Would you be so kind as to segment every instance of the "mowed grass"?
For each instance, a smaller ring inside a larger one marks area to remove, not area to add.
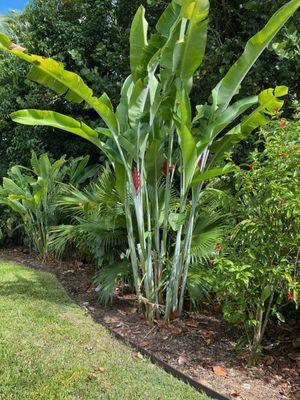
[[[78,306],[71,301],[55,277],[47,273],[35,271],[0,259],[0,400],[70,399],[119,399],[129,400],[140,399],[168,400],[173,399],[190,399],[207,400],[207,397],[198,393],[192,388],[174,378],[147,360],[140,359],[132,349],[117,341],[104,328],[97,324]]]

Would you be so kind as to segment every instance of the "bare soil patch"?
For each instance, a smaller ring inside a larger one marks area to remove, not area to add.
[[[133,295],[118,295],[111,306],[100,305],[97,301],[97,293],[92,281],[95,271],[93,265],[84,265],[80,262],[48,262],[43,264],[33,255],[25,254],[19,249],[0,250],[0,256],[16,261],[37,269],[47,271],[55,274],[69,295],[98,321],[102,321],[125,338],[138,344],[156,356],[182,372],[203,384],[233,399],[244,400],[277,400],[281,399],[300,400],[300,316],[288,324],[283,324],[272,327],[271,333],[272,337],[267,337],[264,356],[259,360],[260,364],[256,367],[248,367],[245,355],[237,353],[235,349],[238,338],[237,332],[224,321],[217,311],[207,310],[200,315],[195,313],[187,313],[183,320],[175,320],[168,326],[160,319],[151,326],[137,310]]]

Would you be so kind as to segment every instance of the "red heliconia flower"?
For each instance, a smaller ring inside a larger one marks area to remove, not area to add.
[[[279,126],[282,127],[286,127],[288,124],[288,122],[284,120],[280,120],[279,122]]]
[[[284,153],[286,152],[283,152],[279,153],[279,156],[280,158],[284,158],[286,154]]]
[[[168,172],[172,173],[174,169],[174,165],[172,164],[168,164],[167,160],[165,159],[163,162],[162,168],[162,172],[164,176],[166,176]]]
[[[220,245],[218,242],[215,246],[216,251],[220,252],[222,249],[221,245]]]
[[[138,193],[140,188],[140,176],[139,171],[137,167],[135,167],[133,173],[133,182],[136,193]]]
[[[201,170],[202,164],[202,159],[199,159],[198,164],[199,169]]]
[[[254,165],[253,163],[249,163],[248,166],[249,171],[250,170],[253,169]]]
[[[290,292],[287,294],[287,299],[290,300],[294,300],[294,294]]]

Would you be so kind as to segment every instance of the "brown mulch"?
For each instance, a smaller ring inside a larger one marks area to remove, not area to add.
[[[238,337],[237,332],[224,321],[217,313],[210,310],[204,311],[200,315],[195,313],[188,313],[183,320],[175,320],[168,326],[161,320],[156,321],[152,326],[145,320],[144,316],[138,313],[134,300],[134,296],[129,295],[117,296],[112,306],[102,306],[97,301],[96,287],[91,283],[95,271],[93,266],[74,261],[70,262],[49,262],[43,264],[33,256],[16,249],[0,250],[0,256],[29,266],[41,270],[47,271],[56,275],[69,295],[98,321],[102,321],[125,338],[136,343],[177,369],[203,384],[233,399],[244,400],[274,400],[283,399],[296,400],[300,399],[300,318],[287,324],[278,325],[274,330],[257,367],[247,367],[246,354],[237,354],[235,347]]]

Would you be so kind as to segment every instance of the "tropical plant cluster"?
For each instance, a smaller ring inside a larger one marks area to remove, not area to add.
[[[255,63],[300,6],[300,0],[291,0],[278,9],[261,30],[249,39],[240,57],[228,68],[221,68],[222,76],[206,93],[207,99],[196,95],[202,81],[206,86],[205,53],[210,34],[209,24],[210,2],[206,0],[171,0],[155,23],[148,24],[143,5],[136,10],[129,34],[129,73],[120,86],[120,99],[104,91],[101,95],[83,79],[89,75],[89,68],[81,69],[82,76],[67,69],[61,60],[33,54],[33,47],[25,49],[19,41],[15,42],[5,33],[0,34],[1,55],[7,64],[14,63],[27,72],[28,84],[41,93],[43,100],[39,107],[12,110],[11,119],[24,129],[55,129],[70,133],[92,144],[99,153],[101,167],[92,165],[88,156],[52,161],[47,154],[32,154],[31,167],[13,165],[9,170],[0,190],[0,203],[6,213],[12,214],[14,229],[21,229],[28,244],[44,259],[50,256],[66,257],[70,246],[83,256],[95,261],[97,268],[96,281],[99,285],[100,301],[112,301],[116,284],[129,286],[135,294],[138,305],[150,322],[160,317],[168,321],[182,316],[187,307],[200,307],[206,297],[215,296],[223,307],[224,315],[231,323],[243,327],[253,353],[259,350],[270,318],[274,316],[284,321],[283,308],[291,304],[298,305],[299,271],[299,121],[291,122],[282,117],[284,101],[289,92],[288,86],[280,84],[262,88],[254,87],[245,95],[244,82]],[[231,155],[236,146],[261,131],[246,164],[240,163]],[[108,78],[102,81],[101,72],[97,68],[92,72],[109,92],[111,83]],[[4,232],[8,232],[9,222],[3,218]],[[72,50],[69,55],[78,59],[79,55]],[[42,110],[43,105],[50,106],[52,110]]]
[[[0,20],[1,30],[8,33],[13,39],[31,52],[59,60],[69,69],[81,75],[98,96],[105,90],[115,106],[118,102],[122,82],[130,73],[128,60],[130,24],[140,3],[147,7],[147,19],[152,32],[161,13],[168,4],[169,0],[146,1],[132,0],[78,0],[72,1],[50,0],[30,0],[23,13],[14,13]],[[25,108],[47,108],[51,103],[51,109],[72,115],[89,123],[101,123],[93,111],[88,112],[78,105],[65,102],[51,91],[41,86],[37,86],[28,81],[24,82],[27,65],[1,52],[0,62],[0,177],[4,176],[10,165],[19,164],[29,166],[32,149],[39,154],[46,152],[54,159],[60,158],[62,154],[74,157],[89,153],[93,162],[99,161],[99,154],[93,146],[83,140],[62,133],[58,135],[52,127],[24,127],[13,123],[8,115],[15,110]],[[207,100],[213,87],[219,82],[220,76],[226,72],[242,52],[244,43],[266,23],[270,15],[276,11],[287,0],[272,0],[230,1],[211,0],[208,42],[201,70],[196,72],[191,97],[192,103],[196,105]],[[243,96],[256,94],[262,89],[284,84],[290,88],[290,100],[299,92],[299,51],[297,37],[300,27],[300,16],[297,12],[287,23],[255,64],[245,79],[240,90]],[[242,163],[244,153],[248,154],[248,143],[238,147],[237,155]]]

